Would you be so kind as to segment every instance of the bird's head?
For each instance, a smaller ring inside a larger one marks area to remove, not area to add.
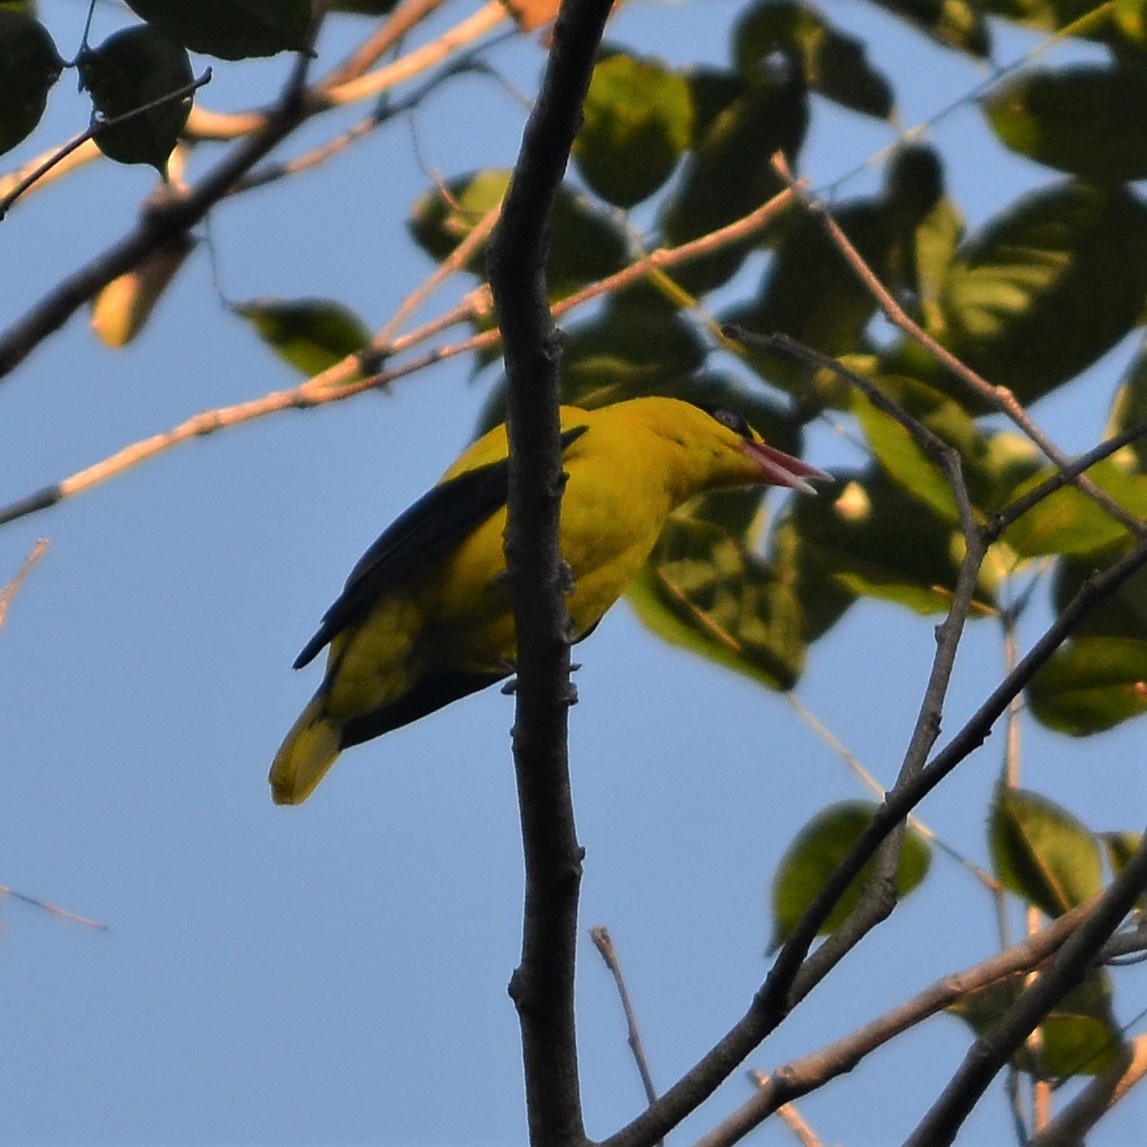
[[[715,439],[724,450],[735,450],[751,463],[751,468],[745,471],[743,465],[737,469],[744,471],[744,479],[737,484],[753,484],[785,486],[807,494],[816,494],[811,482],[832,480],[829,473],[800,459],[768,445],[741,414],[722,407],[702,408],[727,434],[716,432]]]

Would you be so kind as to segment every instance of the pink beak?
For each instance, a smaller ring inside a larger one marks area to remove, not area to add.
[[[746,441],[743,448],[760,466],[762,484],[785,486],[807,494],[817,494],[811,482],[832,480],[832,475],[797,458],[762,443]]]

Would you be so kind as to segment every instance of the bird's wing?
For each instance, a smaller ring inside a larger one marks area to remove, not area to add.
[[[386,593],[412,576],[419,568],[444,557],[507,502],[509,459],[502,459],[459,474],[436,485],[401,514],[368,549],[353,568],[339,597],[324,614],[319,628],[294,661],[296,670],[308,664],[321,649],[355,620],[370,610]],[[583,425],[566,430],[561,437],[563,451],[588,428]]]

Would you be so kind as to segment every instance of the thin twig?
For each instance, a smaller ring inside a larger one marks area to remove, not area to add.
[[[1095,906],[1095,899],[1064,914],[1039,933],[962,971],[951,973],[866,1024],[817,1051],[778,1068],[749,1100],[701,1140],[695,1147],[731,1147],[783,1105],[822,1086],[859,1065],[869,1054],[965,997],[1015,975],[1039,967],[1074,933]]]
[[[856,755],[804,702],[794,691],[786,691],[784,695],[802,720],[837,753],[862,784],[878,799],[883,799],[887,790],[863,764]],[[939,836],[930,826],[913,814],[907,818],[906,823],[938,849],[960,864],[989,891],[995,894],[1002,892],[1002,886],[992,875]]]
[[[49,913],[93,929],[107,931],[107,926],[100,922],[77,914],[49,902],[43,901],[19,892],[6,885],[0,885],[0,898],[9,897],[43,910]]]
[[[648,1103],[653,1103],[658,1097],[641,1038],[636,1017],[621,968],[616,949],[608,930],[603,926],[593,926],[589,934],[603,961],[613,977],[626,1022],[628,1043],[634,1058]]]
[[[0,629],[5,624],[7,611],[12,601],[34,566],[46,552],[51,544],[47,539],[41,538],[36,543],[32,550],[25,559],[17,573],[9,583],[0,590]]]
[[[954,1141],[961,1125],[1004,1064],[1009,1061],[1033,1029],[1064,996],[1083,979],[1102,946],[1135,904],[1147,886],[1147,833],[1121,873],[1103,893],[1099,901],[1058,952],[1048,969],[1026,988],[987,1033],[977,1039],[955,1075],[906,1142],[906,1147],[941,1147]]]
[[[480,286],[452,309],[407,334],[388,342],[376,336],[368,347],[289,390],[276,390],[256,399],[199,413],[169,430],[134,443],[56,483],[0,508],[0,526],[43,510],[185,442],[289,409],[302,409],[346,400],[368,390],[383,389],[399,379],[460,355],[493,348],[501,342],[500,332],[494,328],[451,344],[436,347],[402,364],[362,378],[363,361],[388,359],[407,352],[456,325],[488,316],[491,309],[488,288]],[[711,234],[673,248],[658,249],[625,268],[555,303],[551,313],[556,320],[583,303],[626,287],[644,278],[651,268],[682,264],[753,234],[792,199],[787,190],[758,209]],[[472,252],[465,238],[446,261],[463,265]]]
[[[792,1103],[786,1103],[777,1108],[776,1114],[794,1134],[803,1147],[823,1147],[823,1142]],[[767,1074],[759,1070],[751,1070],[748,1075],[757,1087],[762,1088],[767,1085],[769,1078]]]

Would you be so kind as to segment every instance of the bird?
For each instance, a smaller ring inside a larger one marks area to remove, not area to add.
[[[307,799],[343,750],[390,732],[512,674],[515,654],[514,622],[503,549],[509,469],[506,428],[502,424],[472,443],[429,491],[399,516],[364,553],[293,666],[302,669],[329,645],[324,678],[283,741],[269,772],[274,803],[298,804]],[[560,517],[560,548],[572,579],[567,598],[571,643],[588,636],[650,555],[669,513],[695,496],[714,490],[770,484],[815,494],[810,482],[831,477],[820,469],[767,445],[739,413],[665,397],[641,397],[592,410],[563,405],[560,418],[565,484]]]

